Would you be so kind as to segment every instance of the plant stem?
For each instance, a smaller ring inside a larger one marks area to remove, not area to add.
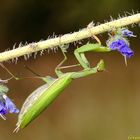
[[[36,43],[31,43],[27,45],[20,47],[17,48],[12,50],[0,53],[0,62],[6,61],[12,59],[17,58],[21,56],[30,54],[34,52],[40,51],[45,49],[52,48],[65,44],[67,44],[84,39],[91,37],[94,35],[100,34],[108,31],[112,29],[113,28],[117,28],[125,26],[136,23],[140,23],[140,13],[132,15],[131,16],[125,17],[112,21],[102,24],[101,24],[97,26],[93,26],[87,27],[77,32],[66,34],[60,37],[52,38],[53,39],[48,39],[44,41],[40,41]]]

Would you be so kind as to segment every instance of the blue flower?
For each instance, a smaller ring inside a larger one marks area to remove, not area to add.
[[[125,38],[130,37],[137,37],[133,34],[134,33],[126,28],[117,28],[112,30],[111,30],[110,34],[112,37],[116,35],[118,35]]]
[[[127,46],[124,46],[118,50],[120,51],[122,55],[126,56],[128,58],[132,57],[134,54],[134,53],[130,48],[130,47],[126,45]]]
[[[116,40],[115,40],[111,42],[110,42],[109,46],[111,50],[118,50],[127,44],[122,40],[120,39]]]
[[[128,40],[124,39],[126,38],[121,37],[118,35],[115,36],[110,38],[107,42],[107,46],[112,50],[118,50],[121,54],[127,58],[131,58],[129,57],[133,56],[134,53],[129,46],[129,44]]]
[[[136,37],[133,33],[133,32],[125,28],[122,28],[121,31],[122,35],[128,37]]]
[[[5,119],[4,115],[10,113],[19,113],[19,109],[17,109],[15,105],[10,99],[11,98],[9,98],[4,94],[2,95],[0,95],[0,116],[4,119]]]

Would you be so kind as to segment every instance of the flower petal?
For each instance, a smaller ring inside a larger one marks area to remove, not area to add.
[[[123,36],[130,37],[136,37],[133,33],[133,32],[125,28],[123,28],[122,31],[121,31]]]
[[[110,38],[107,42],[108,47],[112,50],[118,50],[120,53],[128,58],[129,58],[135,53],[130,49],[128,40],[125,38],[121,37],[117,35],[115,35],[115,36]]]
[[[3,101],[0,101],[0,114],[4,115],[7,114],[7,110]]]
[[[5,100],[5,105],[7,109],[9,112],[10,113],[19,113],[19,109],[17,109],[15,105],[10,99],[11,98],[6,97]]]
[[[132,57],[134,54],[134,53],[128,46],[124,46],[126,47],[123,47],[119,50],[121,54],[127,57],[128,58]]]

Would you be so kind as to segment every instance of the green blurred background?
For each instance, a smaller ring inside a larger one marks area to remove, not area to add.
[[[12,114],[7,116],[7,121],[0,120],[0,140],[62,140],[127,140],[129,135],[136,136],[140,136],[140,108],[139,110],[140,102],[140,55],[140,42],[139,38],[140,34],[140,30],[137,26],[132,29],[138,37],[131,39],[131,46],[135,51],[135,55],[128,62],[128,67],[125,66],[123,57],[118,52],[114,52],[107,54],[102,54],[88,53],[87,56],[92,65],[95,65],[100,58],[104,58],[106,62],[106,72],[101,73],[84,78],[75,80],[55,101],[53,104],[25,129],[16,134],[11,134],[14,128],[17,120],[17,116]],[[17,44],[21,43],[39,41],[42,39],[47,39],[48,36],[53,34],[60,35],[71,32],[76,31],[85,27],[93,20],[96,24],[98,22],[102,23],[106,20],[110,19],[110,15],[116,18],[120,15],[124,15],[124,11],[132,12],[132,8],[135,12],[140,9],[139,0],[111,0],[113,1],[100,0],[96,1],[92,0],[59,0],[61,1],[53,0],[42,0],[38,1],[32,0],[26,0],[22,1],[14,0],[0,1],[0,50],[1,52],[9,48],[11,49],[16,42]],[[42,75],[50,75],[55,76],[54,69],[58,63],[64,58],[59,50],[57,53],[52,52],[48,53],[46,52],[41,58],[38,54],[37,59],[30,58],[27,62],[21,57],[17,64],[11,63],[4,63],[14,74],[24,76],[32,76],[32,74],[24,68],[24,65],[28,65],[38,73]],[[17,81],[13,80],[8,83],[10,90],[9,95],[17,105],[20,108],[27,96],[36,88],[43,84],[42,81],[35,79]],[[69,58],[65,65],[73,64],[77,63],[73,55],[73,51],[76,47],[72,44],[67,54]],[[1,67],[0,72],[0,77],[3,79],[10,77]],[[99,38],[105,43],[106,36],[100,34]],[[73,71],[80,70],[80,68],[73,68],[68,71]]]

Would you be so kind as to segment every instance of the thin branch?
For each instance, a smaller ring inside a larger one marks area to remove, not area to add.
[[[48,39],[44,41],[42,41],[35,43],[31,43],[27,45],[21,47],[8,51],[0,53],[0,62],[6,61],[12,59],[17,58],[21,56],[31,54],[31,53],[39,51],[50,48],[53,48],[60,45],[67,44],[77,41],[87,38],[91,37],[94,35],[100,34],[108,31],[112,29],[112,28],[116,28],[125,26],[136,23],[140,23],[140,13],[129,16],[121,18],[113,21],[98,25],[99,26],[91,26],[83,29],[77,32],[66,34],[60,37],[52,38],[53,39]]]

